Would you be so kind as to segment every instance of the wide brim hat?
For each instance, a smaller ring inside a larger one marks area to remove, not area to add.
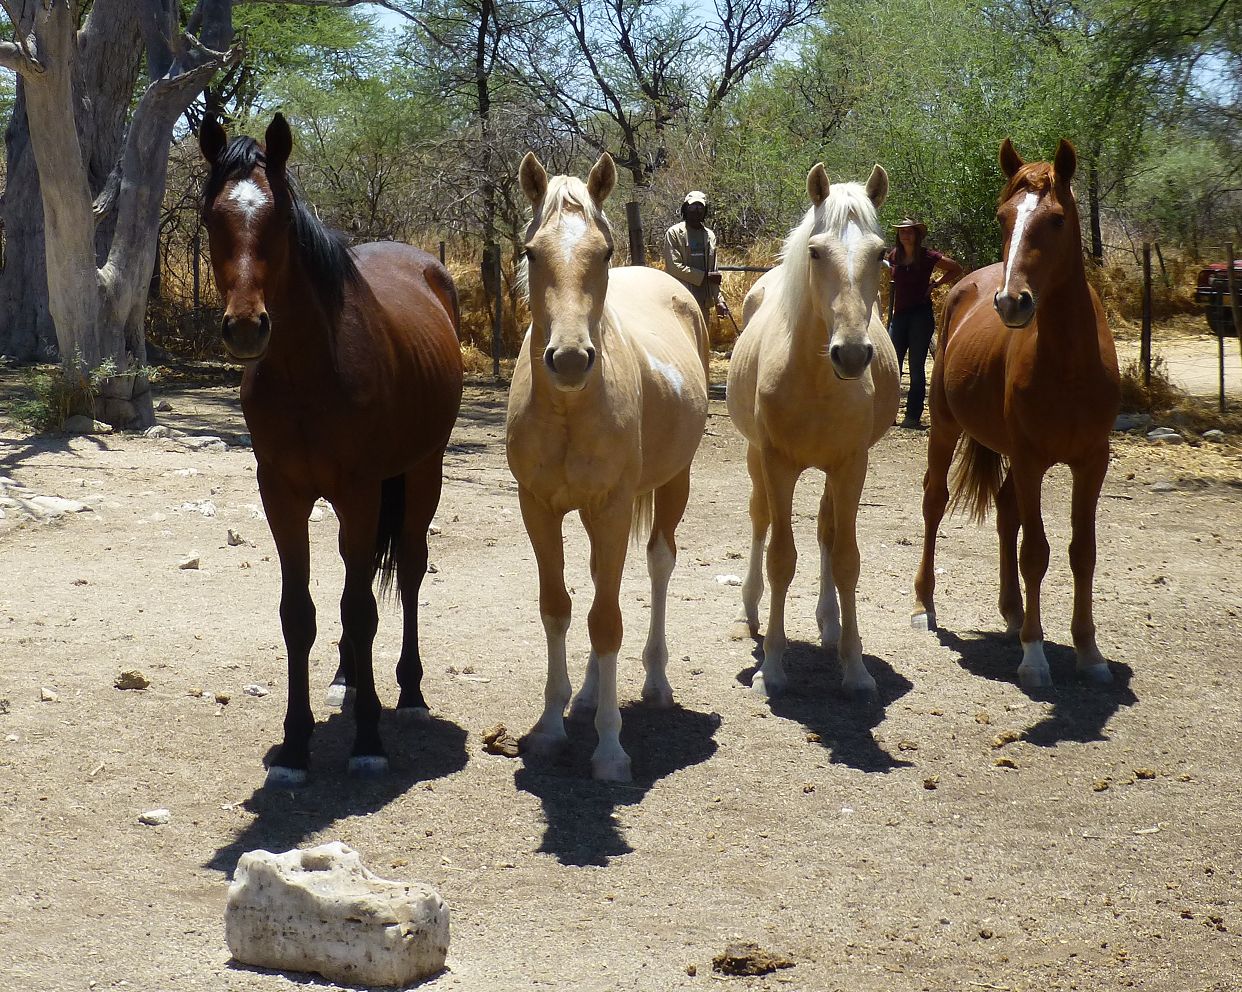
[[[904,229],[914,229],[920,239],[926,236],[927,230],[926,224],[914,221],[912,218],[906,217],[898,223],[893,225],[894,229],[897,231]]]
[[[686,194],[683,200],[683,206],[687,206],[696,203],[700,204],[706,207],[708,203],[707,195],[702,191],[698,190],[692,190]]]

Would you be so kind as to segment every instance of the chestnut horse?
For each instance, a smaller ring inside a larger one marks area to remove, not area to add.
[[[727,400],[732,422],[747,441],[747,464],[751,481],[750,515],[752,530],[749,566],[742,588],[743,620],[752,636],[759,635],[758,607],[763,591],[764,541],[770,525],[772,534],[766,557],[771,597],[762,664],[751,685],[756,693],[769,697],[785,689],[785,604],[798,559],[791,526],[795,482],[808,467],[827,473],[819,510],[820,589],[816,617],[823,647],[838,649],[845,690],[868,706],[878,698],[875,681],[864,665],[856,612],[856,587],[861,568],[855,522],[867,471],[869,450],[891,426],[898,407],[898,369],[894,348],[878,316],[877,297],[885,250],[876,214],[889,192],[888,174],[877,164],[866,183],[830,183],[822,162],[807,174],[807,191],[813,206],[786,239],[781,263],[754,285],[744,304],[745,328],[734,350],[728,375]]]
[[[1000,612],[1011,634],[1019,634],[1024,654],[1017,673],[1024,688],[1051,685],[1040,614],[1040,586],[1048,565],[1049,549],[1041,517],[1041,481],[1052,464],[1068,464],[1073,479],[1069,554],[1074,583],[1072,633],[1080,676],[1097,683],[1111,682],[1111,672],[1096,643],[1092,606],[1097,503],[1109,460],[1109,438],[1121,401],[1115,347],[1101,304],[1085,275],[1078,214],[1071,186],[1077,160],[1073,145],[1061,140],[1052,163],[1024,163],[1007,138],[1000,147],[1000,167],[1008,180],[999,199],[998,215],[1003,231],[1003,261],[970,274],[949,293],[931,385],[931,419],[923,502],[925,528],[922,558],[915,581],[914,627],[935,628],[934,556],[937,531],[949,501],[948,474],[960,437],[964,453],[954,480],[954,501],[962,503],[980,520],[995,502],[1000,550]],[[1027,596],[1024,610],[1018,578],[1020,566]],[[1023,532],[1020,558],[1015,549],[1019,527]]]
[[[349,771],[372,775],[388,768],[378,726],[381,707],[372,674],[372,645],[379,619],[371,582],[380,573],[382,593],[395,573],[404,613],[403,643],[396,671],[402,710],[426,713],[417,635],[418,592],[427,567],[427,529],[441,495],[443,457],[460,403],[462,379],[456,290],[447,271],[431,255],[403,244],[375,243],[352,249],[320,223],[285,169],[293,141],[285,119],[278,113],[265,133],[265,148],[246,136],[229,141],[221,125],[209,119],[200,130],[200,148],[210,167],[202,208],[216,284],[225,304],[221,335],[228,351],[245,365],[240,398],[257,463],[257,481],[283,571],[280,614],[288,656],[289,685],[283,741],[267,773],[269,785],[305,782],[314,720],[309,700],[308,657],[317,631],[310,590],[308,519],[317,497],[329,499],[340,521],[339,547],[346,571],[341,607],[340,665],[329,700],[340,702],[346,685],[355,689],[356,734]]]
[[[672,706],[674,697],[666,673],[665,619],[668,583],[676,561],[675,531],[688,502],[691,463],[703,433],[707,414],[707,332],[702,314],[690,291],[666,273],[643,266],[609,269],[613,236],[602,206],[617,180],[614,162],[606,153],[598,159],[585,184],[574,176],[549,176],[532,152],[520,164],[519,181],[534,210],[525,238],[532,323],[517,361],[509,395],[507,422],[507,460],[518,484],[521,512],[538,564],[540,610],[547,641],[548,668],[543,715],[523,743],[534,750],[558,750],[568,740],[562,716],[572,694],[566,666],[566,640],[572,604],[564,583],[563,518],[577,509],[591,542],[590,568],[596,594],[588,617],[591,652],[583,685],[573,704],[575,712],[594,710],[599,742],[592,757],[593,776],[601,780],[629,781],[632,767],[619,739],[621,723],[617,692],[617,659],[622,637],[622,617],[618,597],[629,538],[645,539],[652,593],[649,635],[642,656],[646,677],[641,696],[651,705]]]

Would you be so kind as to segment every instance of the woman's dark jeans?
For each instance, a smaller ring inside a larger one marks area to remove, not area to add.
[[[910,382],[906,411],[906,419],[916,421],[920,419],[924,408],[926,393],[926,379],[925,364],[930,344],[935,328],[935,319],[931,301],[894,313],[890,327],[890,336],[896,350],[900,374],[901,366],[908,353]]]

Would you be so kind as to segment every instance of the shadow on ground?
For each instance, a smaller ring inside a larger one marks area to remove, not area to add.
[[[232,842],[217,850],[207,867],[231,874],[242,854],[258,848],[280,853],[299,846],[308,837],[344,817],[376,812],[421,782],[437,779],[461,770],[467,762],[466,731],[454,723],[439,719],[419,719],[387,709],[381,717],[381,729],[391,764],[389,772],[380,779],[351,778],[345,771],[354,736],[354,718],[349,708],[316,725],[311,750],[310,782],[297,790],[259,788],[241,805],[256,817]],[[274,745],[264,761],[269,763],[276,750]]]
[[[619,784],[597,782],[591,778],[590,757],[598,740],[591,720],[566,719],[569,747],[559,759],[525,756],[523,766],[515,774],[516,787],[540,799],[547,824],[539,852],[554,855],[561,864],[576,866],[607,865],[612,858],[633,852],[615,820],[615,808],[640,803],[655,783],[670,774],[707,760],[718,749],[714,736],[722,721],[718,713],[703,713],[676,706],[670,709],[655,709],[636,703],[622,707],[622,744],[632,761],[633,783]]]
[[[909,767],[911,763],[892,756],[875,739],[873,730],[883,721],[887,707],[910,691],[912,683],[894,671],[888,663],[873,655],[864,655],[864,663],[877,682],[879,705],[867,706],[856,703],[841,688],[841,671],[835,651],[827,652],[817,645],[803,641],[790,641],[783,659],[789,682],[786,690],[768,701],[773,715],[800,723],[808,732],[819,736],[819,743],[829,752],[830,760],[864,772],[887,772],[896,768]],[[763,659],[761,639],[757,639],[752,655],[754,663],[737,674],[737,682],[749,686]]]
[[[1052,747],[1063,741],[1085,742],[1103,740],[1108,722],[1120,708],[1134,705],[1139,701],[1130,688],[1132,669],[1127,665],[1110,661],[1114,683],[1103,686],[1081,682],[1077,678],[1075,650],[1071,647],[1045,640],[1044,646],[1053,680],[1053,688],[1026,691],[1031,698],[1052,704],[1052,709],[1036,724],[1025,732],[1024,739],[1039,746]],[[961,667],[974,675],[995,681],[1018,685],[1017,669],[1022,657],[1021,649],[1015,639],[1003,633],[972,631],[966,637],[938,628],[936,635],[941,645],[954,652]]]

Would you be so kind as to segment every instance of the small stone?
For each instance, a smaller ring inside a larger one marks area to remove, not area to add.
[[[223,706],[228,705],[231,699],[229,694],[221,692],[214,693],[214,701]]]
[[[486,730],[482,735],[483,745],[483,750],[488,753],[509,757],[518,757],[520,749],[518,740],[511,735],[503,724],[499,723]]]
[[[165,808],[157,808],[145,812],[139,815],[138,820],[141,824],[152,826],[164,825],[170,822],[171,814],[169,810]]]
[[[200,556],[191,556],[183,559],[178,563],[178,568],[182,570],[198,570],[200,567]]]
[[[206,499],[197,501],[183,503],[180,507],[180,512],[196,512],[208,518],[216,517],[217,509],[213,501]]]
[[[439,569],[437,565],[433,563],[429,563],[427,566],[427,570],[428,574],[439,574]]]
[[[244,694],[252,697],[261,698],[269,694],[268,688],[259,684],[249,684],[242,689]]]
[[[18,735],[10,734],[5,737],[6,742],[11,743],[17,743],[20,739]]]
[[[1167,493],[1176,491],[1177,487],[1168,481],[1159,481],[1148,487],[1151,492],[1158,493]]]
[[[1221,443],[1225,440],[1225,436],[1224,432],[1218,429],[1210,429],[1202,434],[1203,439],[1212,443]]]
[[[128,670],[121,673],[114,681],[114,686],[121,690],[144,690],[150,687],[151,682],[144,674],[136,670]]]
[[[822,739],[821,735],[814,732],[806,733],[806,741],[809,743],[821,743]]]
[[[431,536],[436,536],[442,534],[442,528],[434,519],[428,528],[428,534]]]
[[[319,506],[314,506],[311,511],[309,517],[309,521],[313,523],[322,521],[325,517],[325,512],[323,508]]]
[[[156,412],[172,412],[174,408],[168,400],[161,400],[155,407]]]
[[[993,739],[992,748],[999,748],[1013,742],[1018,741],[1023,739],[1023,732],[1011,729],[1002,732]]]
[[[811,783],[807,783],[803,785],[802,790],[803,794],[811,794],[815,792],[816,788],[815,784]]]
[[[250,544],[237,530],[230,528],[227,531],[227,536],[226,538],[228,546],[235,547]]]
[[[754,976],[768,974],[777,970],[794,967],[796,962],[783,955],[765,950],[755,943],[746,941],[732,941],[726,947],[724,952],[714,957],[712,963],[713,970],[723,974],[739,976]]]
[[[925,790],[936,790],[940,782],[940,775],[933,775],[924,779],[923,786]]]
[[[164,425],[154,425],[143,432],[145,437],[156,439],[165,439],[171,436],[170,429]]]
[[[188,695],[195,698],[202,698],[205,694],[203,689],[200,687],[193,687],[188,690]]]
[[[697,967],[694,963],[690,963],[685,966],[685,972],[688,977],[695,977],[697,974]]]
[[[919,747],[918,743],[914,741],[906,739],[902,739],[898,744],[899,751],[917,751]]]
[[[179,442],[188,449],[198,451],[218,452],[227,450],[227,445],[222,438],[215,436],[186,436],[179,438]]]
[[[984,927],[979,930],[979,937],[985,940],[991,939],[994,935],[993,931],[989,928]]]
[[[64,432],[72,434],[82,434],[111,433],[113,429],[110,425],[94,420],[86,415],[74,415],[66,419],[64,423]]]
[[[39,698],[41,702],[54,703],[59,701],[59,697],[57,693],[46,687],[40,687]]]
[[[242,854],[229,889],[225,917],[225,936],[229,950],[239,963],[280,970],[317,973],[330,981],[351,986],[375,985],[405,987],[442,971],[449,946],[449,912],[438,892],[425,885],[384,880],[367,871],[357,852],[338,841],[308,849],[276,854],[258,850]]]
[[[998,757],[993,762],[993,766],[1013,769],[1017,769],[1017,763],[1011,757]]]
[[[22,501],[22,507],[35,516],[41,518],[55,518],[70,513],[88,512],[92,509],[83,503],[54,496],[44,495],[36,495]]]
[[[740,587],[742,584],[742,579],[736,575],[717,575],[715,579],[717,583],[723,586],[734,587]]]
[[[1157,777],[1157,773],[1155,769],[1144,767],[1142,768],[1135,769],[1134,773],[1137,779],[1146,780],[1152,780]]]
[[[990,714],[986,711],[978,711],[975,716],[975,720],[978,724],[985,725],[991,725],[991,719]]]
[[[0,715],[6,715],[10,713],[10,701],[6,698],[0,698]]]
[[[1110,787],[1110,781],[1107,779],[1099,779],[1094,781],[1092,787],[1093,791],[1098,792],[1107,791]]]

